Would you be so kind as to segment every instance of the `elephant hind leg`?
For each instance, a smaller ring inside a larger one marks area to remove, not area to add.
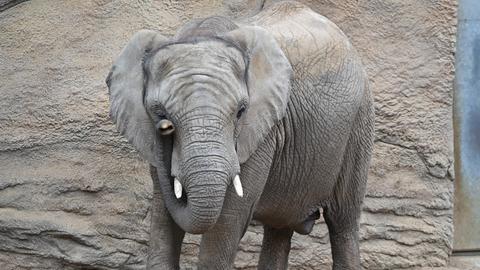
[[[358,232],[361,207],[365,194],[368,175],[368,171],[373,144],[374,132],[374,108],[372,104],[372,100],[371,93],[368,89],[368,84],[366,81],[365,86],[365,92],[362,103],[356,116],[350,135],[344,155],[343,163],[338,177],[333,196],[327,205],[324,209],[324,216],[328,227],[331,244],[334,270],[347,269],[360,269],[359,240]]]
[[[363,200],[365,189],[366,175],[367,171],[362,159],[355,158],[355,155],[351,155],[351,151],[347,149],[346,158],[334,191],[334,196],[323,209],[323,213],[325,221],[328,227],[332,253],[333,261],[333,270],[347,270],[360,269],[359,239],[358,235],[359,227],[359,221],[361,210],[361,204]]]
[[[339,185],[343,182],[348,182],[343,189],[344,194],[336,194],[334,199],[327,204],[323,209],[323,215],[328,228],[331,246],[333,262],[333,270],[347,270],[360,269],[359,238],[358,234],[359,226],[359,220],[363,195],[363,188],[352,183],[360,179],[349,179],[344,175],[339,180]],[[349,175],[354,178],[357,176]]]
[[[288,257],[291,245],[291,238],[293,234],[293,230],[288,228],[284,229],[277,229],[266,226],[264,226],[264,234],[261,253],[258,268],[260,270],[283,270],[287,269],[288,265]]]
[[[363,201],[365,192],[368,174],[368,170],[373,143],[373,109],[369,95],[365,96],[365,104],[360,108],[347,145],[341,170],[334,191],[333,197],[324,209],[324,217],[329,230],[333,261],[333,270],[348,269],[360,269],[359,238],[358,234],[359,228],[359,220],[361,212],[361,205]]]
[[[358,233],[358,226],[348,222],[344,223],[338,219],[334,214],[328,212],[328,210],[324,212],[325,218],[329,231],[333,262],[333,270],[355,270],[360,269],[359,238]]]

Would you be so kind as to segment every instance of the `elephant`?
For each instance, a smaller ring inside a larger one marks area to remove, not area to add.
[[[182,243],[185,233],[202,234],[197,269],[232,269],[238,245],[252,220],[260,222],[265,230],[257,269],[287,269],[292,233],[309,234],[316,220],[323,216],[329,232],[334,269],[360,269],[359,234],[359,218],[365,193],[374,133],[374,116],[373,101],[366,72],[357,53],[344,33],[333,23],[304,5],[296,2],[276,3],[254,15],[237,21],[220,16],[191,20],[169,37],[153,30],[141,30],[134,35],[114,62],[106,81],[109,93],[110,115],[119,131],[149,164],[153,187],[149,249],[146,269],[178,269]]]

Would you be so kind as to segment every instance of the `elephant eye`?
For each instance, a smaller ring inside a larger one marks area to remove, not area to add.
[[[244,112],[245,112],[245,108],[243,107],[242,106],[238,112],[237,113],[237,117],[236,115],[237,119],[240,119]]]
[[[166,136],[171,134],[174,132],[175,128],[173,124],[170,120],[165,119],[161,119],[156,126],[157,130],[161,133],[159,134]]]

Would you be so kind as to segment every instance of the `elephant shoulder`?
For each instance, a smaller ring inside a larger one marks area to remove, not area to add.
[[[264,10],[255,16],[251,18],[250,23],[264,28],[271,33],[280,45],[293,66],[299,63],[304,63],[313,59],[320,61],[326,61],[325,57],[330,58],[329,61],[348,56],[350,51],[354,51],[346,35],[332,22],[325,17],[315,12],[305,5],[294,1],[287,1],[277,3]]]
[[[276,39],[289,61],[293,69],[294,84],[300,86],[310,85],[323,100],[324,94],[329,95],[334,91],[339,102],[348,99],[349,103],[358,105],[363,95],[368,89],[364,87],[352,87],[352,85],[366,85],[367,77],[360,59],[356,51],[345,34],[332,22],[325,17],[315,12],[308,7],[297,2],[288,1],[275,4],[253,17],[250,23],[264,28]],[[302,87],[294,87],[293,91],[299,91]],[[329,86],[327,87],[312,87],[314,86]],[[326,95],[324,101],[329,99]]]

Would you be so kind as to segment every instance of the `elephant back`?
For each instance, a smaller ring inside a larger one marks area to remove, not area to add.
[[[298,2],[288,1],[274,4],[244,22],[251,25],[259,26],[267,30],[279,44],[293,68],[292,95],[310,96],[322,103],[334,104],[340,108],[349,103],[348,111],[354,116],[365,95],[369,94],[368,81],[365,71],[356,51],[345,34],[332,22],[325,17],[315,12],[308,7]],[[300,93],[305,91],[309,93]]]
[[[307,72],[301,72],[305,75],[317,75],[324,72],[327,67],[330,70],[336,70],[345,69],[344,63],[349,60],[353,64],[361,65],[355,50],[344,33],[332,22],[325,17],[315,12],[308,7],[300,3],[291,1],[285,1],[273,5],[247,20],[247,23],[262,27],[272,34],[279,44],[293,67],[297,69],[305,67]],[[303,75],[296,73],[297,77]]]
[[[230,19],[222,16],[214,16],[206,18],[200,19],[195,19],[189,22],[179,29],[174,37],[174,41],[179,42],[184,42],[193,39],[213,37],[218,36],[238,28],[238,25]]]

